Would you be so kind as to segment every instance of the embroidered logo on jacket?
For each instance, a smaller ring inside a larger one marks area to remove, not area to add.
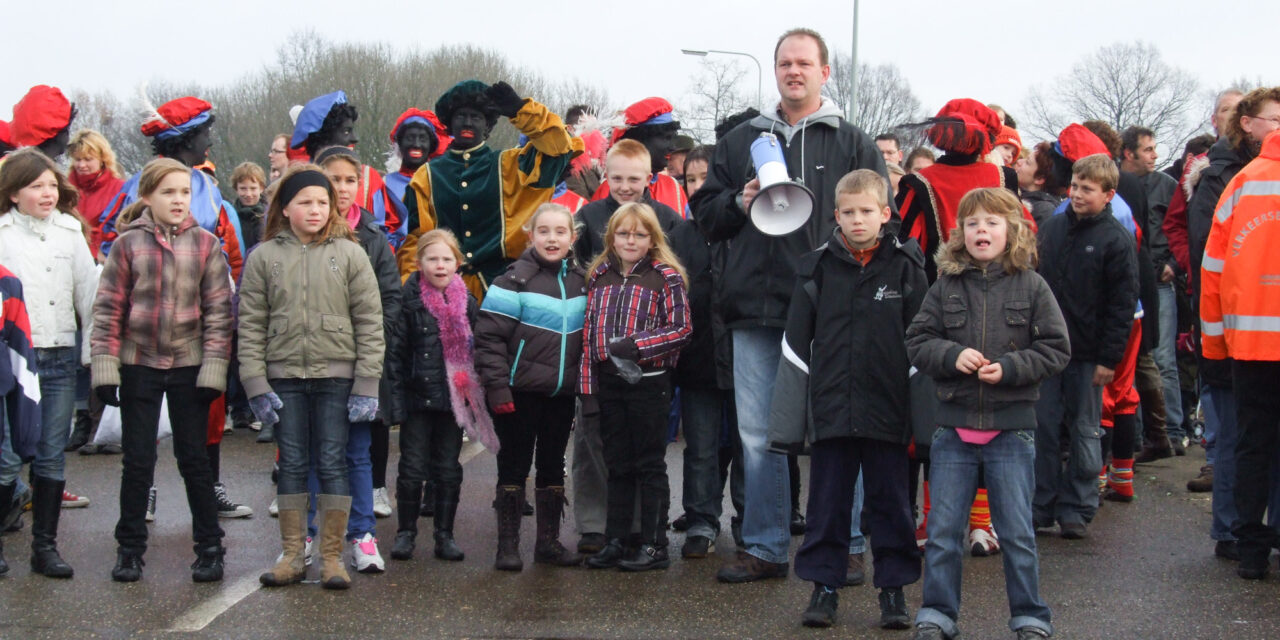
[[[898,299],[902,297],[900,292],[888,288],[888,285],[883,285],[878,288],[873,300],[878,301]]]

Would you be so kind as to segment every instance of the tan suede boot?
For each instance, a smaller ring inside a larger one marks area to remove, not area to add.
[[[308,494],[299,494],[279,495],[277,499],[283,554],[278,563],[268,572],[260,575],[260,582],[266,586],[284,586],[297,583],[303,580],[306,574],[305,549],[307,531],[306,524],[306,515],[308,504]]]
[[[342,553],[347,527],[351,498],[347,496],[320,494],[318,498],[317,512],[324,518],[320,530],[320,546],[322,561],[321,585],[327,589],[346,589],[350,587],[351,580],[342,562]]]

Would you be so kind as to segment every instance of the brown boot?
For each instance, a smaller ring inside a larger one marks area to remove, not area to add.
[[[1195,478],[1187,482],[1187,489],[1191,492],[1209,492],[1213,490],[1213,486],[1214,470],[1213,465],[1206,465],[1201,467],[1199,475]]]
[[[520,527],[524,502],[524,492],[522,487],[511,485],[499,486],[496,500],[498,525],[498,547],[494,566],[496,570],[513,571],[520,571],[524,568],[519,552]]]
[[[260,575],[260,582],[266,586],[284,586],[297,583],[304,579],[306,572],[305,558],[306,522],[306,513],[308,505],[308,494],[298,494],[280,495],[277,499],[283,553],[281,558],[271,570]]]
[[[350,587],[351,580],[342,562],[342,551],[347,527],[351,498],[347,496],[320,494],[318,498],[317,513],[323,520],[320,529],[320,549],[322,560],[321,585],[327,589],[346,589]]]
[[[560,522],[566,502],[563,486],[541,488],[535,489],[536,517],[536,526],[537,536],[535,546],[535,563],[544,563],[559,566],[576,566],[582,563],[583,556],[568,550],[559,541]]]

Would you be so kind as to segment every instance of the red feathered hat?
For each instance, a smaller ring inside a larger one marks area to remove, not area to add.
[[[159,136],[163,138],[181,135],[207,121],[209,117],[212,107],[209,103],[198,98],[188,96],[169,101],[160,106],[152,116],[140,126],[141,132],[148,137]]]
[[[1078,123],[1072,123],[1062,130],[1055,145],[1055,150],[1068,160],[1073,163],[1084,157],[1097,154],[1107,154],[1110,158],[1110,153],[1105,144],[1092,132]]]
[[[10,147],[14,146],[11,137],[11,132],[9,123],[0,119],[0,143]]]
[[[987,155],[993,147],[993,141],[1000,132],[1002,125],[998,115],[990,108],[976,100],[964,98],[950,100],[939,110],[927,132],[928,138],[933,145],[944,151],[965,154]]]
[[[44,85],[38,85],[31,88],[28,92],[13,108],[13,118],[10,124],[10,135],[15,146],[35,146],[50,140],[70,124],[72,113],[72,105],[58,88]]]
[[[666,100],[660,97],[650,97],[630,105],[624,112],[624,126],[614,128],[611,139],[610,144],[616,143],[630,129],[637,126],[642,126],[666,124],[675,122],[672,105]]]
[[[430,157],[434,158],[444,153],[452,141],[452,137],[445,133],[445,128],[435,113],[429,110],[410,108],[400,115],[389,134],[390,141],[393,145],[397,143],[397,134],[404,125],[412,123],[421,124],[427,127],[436,141]]]

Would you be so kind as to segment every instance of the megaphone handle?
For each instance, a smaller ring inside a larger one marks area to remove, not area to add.
[[[744,186],[741,193],[742,203],[742,210],[745,212],[750,212],[752,203],[759,193],[760,187],[759,178],[753,177]]]

